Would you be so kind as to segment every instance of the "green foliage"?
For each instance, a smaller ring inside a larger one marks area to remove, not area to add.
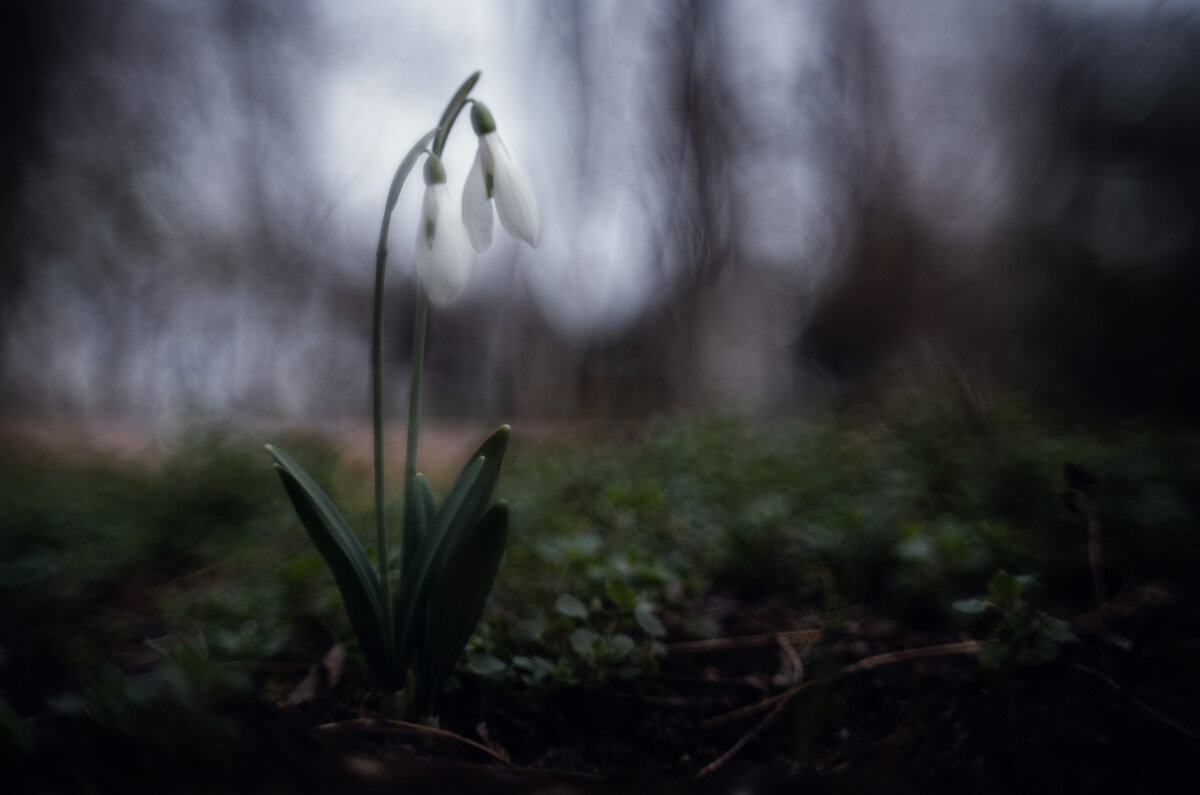
[[[389,627],[384,607],[385,593],[364,549],[328,496],[295,460],[278,448],[267,446],[301,523],[332,571],[349,618],[375,682],[387,691],[399,690],[405,683],[410,665],[416,658],[417,692],[413,696],[422,715],[437,716],[442,691],[483,610],[504,553],[509,517],[506,504],[489,505],[508,443],[509,427],[501,426],[474,453],[440,508],[429,491],[420,485],[411,530],[419,541],[404,567],[393,612],[396,624]]]
[[[1012,575],[1002,570],[989,579],[986,598],[975,598],[956,601],[953,608],[965,617],[986,614],[998,614],[998,619],[980,656],[981,664],[987,669],[1001,671],[1017,668],[1032,668],[1051,663],[1058,659],[1062,646],[1077,640],[1066,622],[1045,612],[1048,600],[1046,588],[1032,575]]]
[[[37,704],[39,689],[65,684],[79,671],[95,667],[132,639],[166,633],[153,622],[178,590],[169,584],[219,560],[243,554],[276,532],[286,519],[286,506],[255,451],[228,434],[192,433],[179,439],[168,451],[150,450],[138,458],[119,458],[94,454],[65,456],[11,444],[0,456],[0,636],[11,640],[6,665],[0,669],[0,686],[24,712]],[[297,437],[289,444],[328,455],[328,448]],[[181,605],[175,616],[185,620],[187,610]]]
[[[651,675],[657,671],[657,658],[665,651],[659,640],[667,629],[659,617],[657,605],[625,579],[615,576],[603,582],[601,593],[585,601],[572,593],[560,594],[554,601],[553,611],[532,607],[515,628],[493,625],[483,626],[468,657],[468,670],[487,679],[539,689],[553,689],[566,686],[594,686],[613,680]]]
[[[1085,522],[1061,504],[1063,462],[1073,461],[1095,475],[1094,502],[1111,583],[1167,576],[1188,583],[1200,558],[1194,475],[1170,433],[1145,428],[1063,422],[1014,400],[995,399],[968,411],[959,399],[936,396],[891,405],[876,418],[819,417],[756,427],[720,416],[658,421],[634,438],[603,438],[576,445],[522,442],[505,455],[505,495],[512,503],[506,563],[497,575],[487,610],[459,662],[459,674],[499,686],[533,690],[592,685],[655,671],[663,629],[678,634],[723,631],[696,619],[696,599],[715,590],[745,598],[784,597],[805,610],[868,601],[901,617],[947,622],[955,599],[983,591],[996,570],[1034,572],[1061,604],[1091,603]],[[19,717],[43,710],[45,693],[60,692],[106,660],[127,659],[131,641],[167,635],[202,639],[212,660],[310,660],[347,637],[351,657],[367,668],[366,651],[356,645],[335,578],[293,519],[292,511],[254,446],[228,436],[194,434],[168,453],[132,459],[62,456],[12,449],[0,458],[0,633],[6,639],[0,689]],[[325,491],[338,494],[349,527],[368,528],[372,518],[366,489],[354,490],[352,476],[360,470],[310,438],[282,440]],[[1053,603],[1037,603],[1022,584],[1021,599],[1029,608],[1025,635],[1016,609],[1000,646],[1011,651],[1011,664],[1039,633],[1052,639]],[[984,606],[981,629],[985,634],[1005,623],[1001,607]],[[435,479],[438,494],[447,494],[454,484]]]

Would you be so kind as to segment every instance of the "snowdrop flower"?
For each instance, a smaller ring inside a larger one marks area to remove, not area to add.
[[[456,207],[447,188],[445,170],[439,157],[430,154],[425,161],[424,174],[426,185],[414,253],[417,274],[431,302],[440,306],[448,304],[458,297],[465,287],[473,269],[473,255]]]
[[[481,254],[491,245],[493,218],[491,201],[494,197],[496,211],[504,228],[513,236],[536,248],[539,231],[539,217],[537,205],[529,182],[513,161],[506,146],[496,132],[495,122],[490,112],[482,103],[474,102],[471,111],[472,124],[478,137],[478,152],[464,188],[462,199],[462,216],[471,244]]]

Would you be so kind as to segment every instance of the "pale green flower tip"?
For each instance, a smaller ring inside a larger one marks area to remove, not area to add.
[[[480,136],[496,131],[496,124],[494,118],[488,108],[481,102],[476,101],[472,104],[471,119],[473,128],[476,134]]]
[[[440,158],[438,156],[430,154],[427,158],[424,165],[424,178],[426,185],[443,184],[447,181],[445,169]]]

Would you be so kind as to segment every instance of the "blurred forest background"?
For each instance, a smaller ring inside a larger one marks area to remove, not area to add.
[[[412,790],[410,761],[429,747],[361,725],[377,705],[335,581],[288,504],[261,443],[292,451],[365,541],[375,520],[368,438],[370,316],[379,219],[395,167],[469,74],[539,198],[542,236],[535,250],[499,234],[458,303],[431,313],[420,468],[441,495],[489,422],[515,426],[499,495],[513,507],[505,564],[456,674],[443,725],[528,768],[594,776],[641,769],[690,778],[715,772],[735,755],[823,790],[865,774],[927,792],[1181,791],[1200,746],[1200,488],[1200,381],[1194,347],[1200,319],[1200,0],[579,0],[104,0],[4,0],[0,17],[0,778],[43,791],[242,791],[383,791]],[[415,288],[411,256],[422,186],[413,179],[393,216],[386,300],[387,416],[398,434],[406,406]],[[451,189],[459,193],[477,143],[464,119],[444,150]],[[393,538],[401,518],[398,460],[389,466]],[[735,714],[776,704],[753,728]],[[351,759],[382,759],[369,781]],[[436,791],[521,791],[444,785]]]
[[[1031,388],[1047,400],[1108,412],[1195,420],[1200,384],[1190,346],[1198,331],[1200,166],[1200,4],[1189,2],[1048,2],[672,0],[661,2],[335,3],[322,0],[224,0],[200,5],[153,0],[9,0],[0,12],[0,105],[0,410],[12,418],[41,414],[133,419],[151,426],[191,419],[366,417],[368,317],[375,232],[392,168],[466,74],[483,69],[478,95],[492,106],[507,142],[531,176],[543,207],[543,245],[535,252],[504,241],[483,258],[466,300],[432,318],[428,412],[442,418],[517,420],[645,417],[666,408],[737,407],[759,418],[849,399],[924,374],[951,374],[968,388]],[[394,221],[387,303],[394,407],[403,399],[413,290],[409,239],[419,190],[409,187]],[[452,184],[465,174],[474,140],[464,125],[448,150]]]

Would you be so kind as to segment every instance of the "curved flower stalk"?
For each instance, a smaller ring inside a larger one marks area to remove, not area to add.
[[[426,478],[415,470],[428,301],[444,306],[460,295],[471,275],[474,253],[447,188],[441,157],[448,134],[479,77],[478,71],[459,87],[435,128],[417,141],[397,169],[386,201],[377,250],[371,363],[375,466],[376,572],[359,540],[333,502],[295,460],[278,448],[267,445],[298,517],[334,575],[362,653],[376,685],[386,693],[384,703],[401,710],[414,705],[420,719],[436,725],[442,693],[481,615],[504,553],[508,528],[507,505],[490,502],[508,444],[510,428],[502,425],[473,453],[456,482],[439,504]],[[426,186],[414,253],[418,279],[410,386],[403,531],[398,589],[393,593],[384,496],[383,395],[382,355],[384,279],[390,220],[404,182],[422,155],[427,155],[424,170]],[[505,195],[518,195],[518,214],[524,240],[536,241],[536,207],[522,177],[519,186]],[[498,187],[497,202],[512,179],[490,170]],[[501,220],[511,232],[512,206],[501,211]],[[489,170],[499,160],[488,156]]]
[[[478,151],[463,191],[462,204],[462,215],[470,241],[476,251],[482,253],[490,247],[492,236],[493,216],[491,203],[494,198],[496,212],[503,226],[512,236],[524,241],[533,247],[537,247],[539,232],[539,212],[530,184],[522,171],[516,166],[506,146],[496,131],[495,121],[490,112],[482,103],[473,102],[471,114],[472,124],[478,138]]]
[[[440,158],[432,154],[427,157],[424,168],[426,186],[414,250],[414,257],[417,274],[431,302],[438,306],[444,306],[455,300],[464,290],[473,269],[473,252],[459,217],[458,209],[448,190],[445,171]]]

